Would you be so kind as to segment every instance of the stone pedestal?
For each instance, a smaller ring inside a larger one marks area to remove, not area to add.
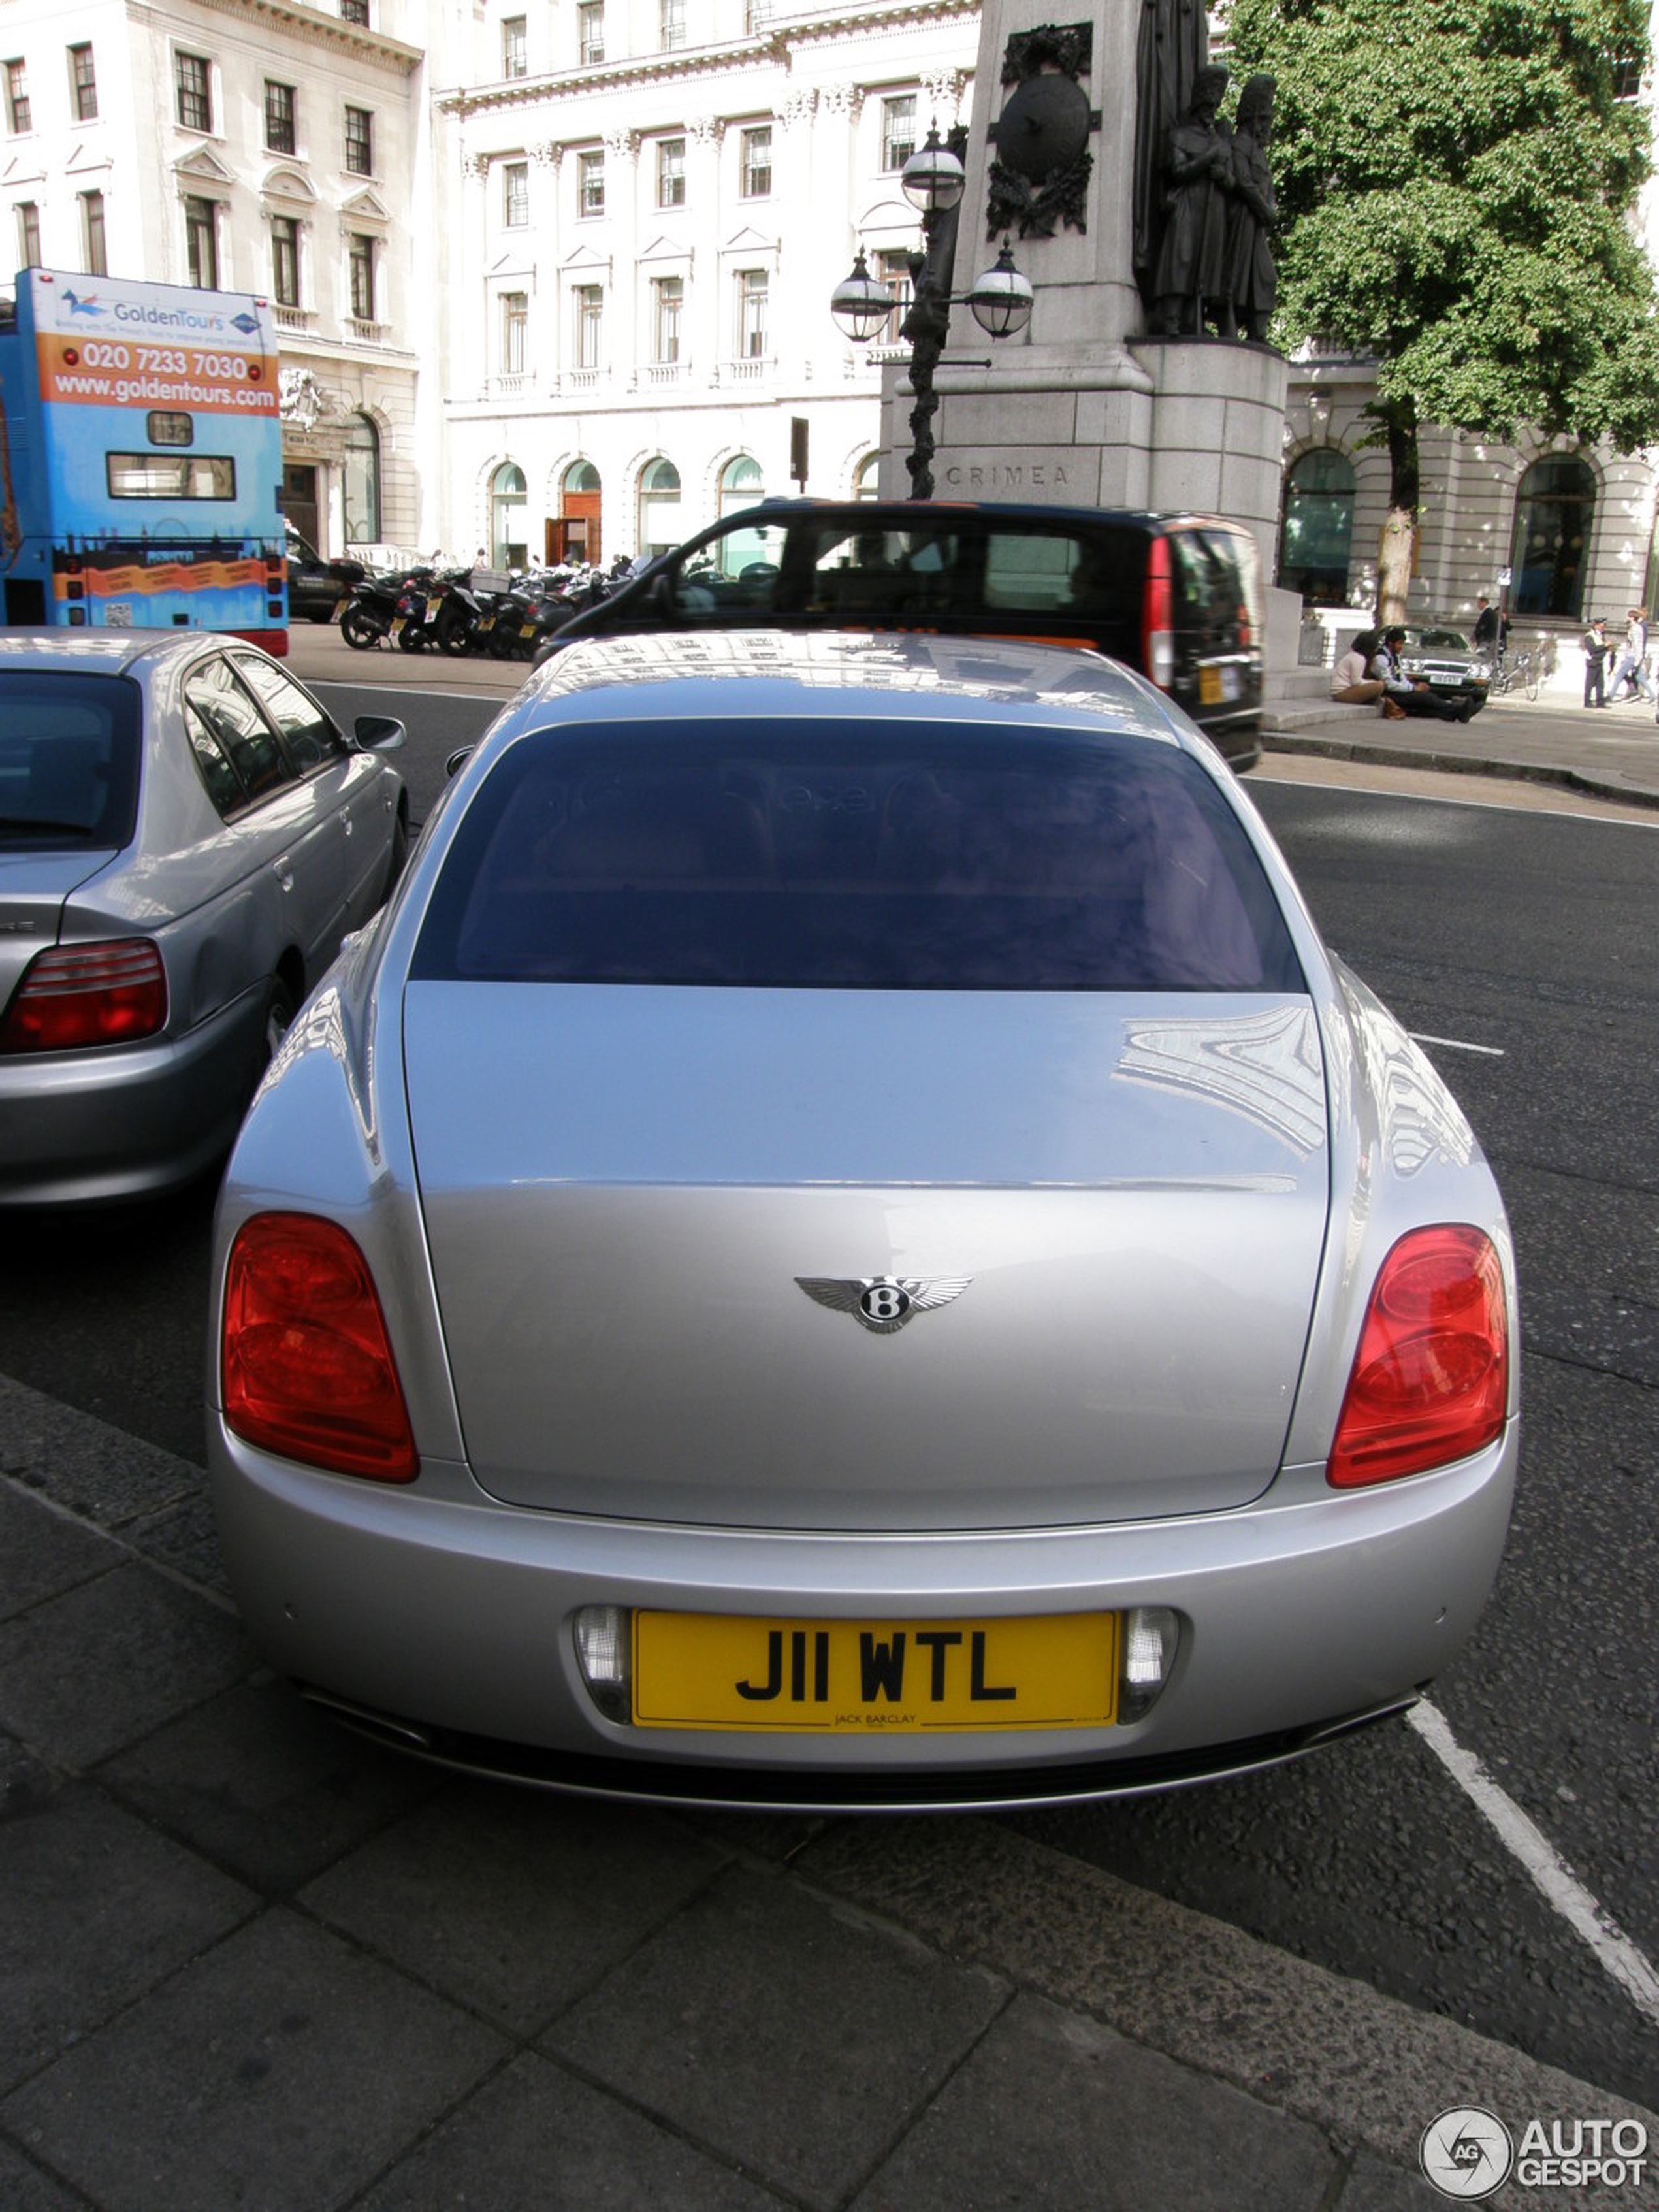
[[[961,295],[995,258],[1001,238],[988,235],[985,221],[992,127],[1009,94],[1000,81],[1006,42],[1015,33],[1093,18],[1091,69],[1078,81],[1101,118],[1088,142],[1094,161],[1083,210],[1085,228],[1060,225],[1051,238],[1012,238],[1015,262],[1034,288],[1033,314],[1023,336],[993,343],[963,306],[953,308],[946,355],[937,375],[936,496],[1218,513],[1254,530],[1267,576],[1273,575],[1278,530],[1288,365],[1270,347],[1219,339],[1150,337],[1131,266],[1136,47],[1141,10],[1116,0],[1084,0],[1075,17],[1051,0],[987,0],[982,25],[953,289]],[[908,497],[910,388],[901,362],[884,371],[881,491],[884,497]]]

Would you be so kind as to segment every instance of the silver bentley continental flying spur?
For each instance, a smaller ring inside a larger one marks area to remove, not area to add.
[[[586,641],[556,657],[509,703],[447,787],[391,902],[349,945],[290,1031],[242,1127],[216,1222],[210,1388],[212,1485],[229,1574],[254,1638],[301,1689],[369,1732],[459,1766],[589,1791],[768,1807],[880,1808],[1045,1802],[1149,1790],[1261,1765],[1404,1709],[1471,1633],[1497,1571],[1515,1480],[1519,1390],[1513,1252],[1498,1189],[1465,1120],[1420,1051],[1322,940],[1276,848],[1218,754],[1151,685],[1090,653],[923,636],[725,635]]]

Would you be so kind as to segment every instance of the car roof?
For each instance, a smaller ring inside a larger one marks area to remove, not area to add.
[[[164,631],[38,627],[0,629],[0,670],[60,671],[69,666],[99,674],[129,673],[143,663],[153,668],[200,651],[204,646],[240,646],[246,641],[215,632],[196,629]]]
[[[1186,728],[1162,696],[1141,678],[1095,652],[997,639],[904,632],[757,630],[609,634],[574,640],[534,675],[496,726],[521,731],[543,726],[554,703],[587,702],[621,720],[659,716],[666,710],[662,689],[674,686],[673,713],[701,716],[784,711],[820,719],[867,715],[901,693],[921,715],[962,718],[965,710],[993,716],[1036,710],[1049,726],[1073,717],[1085,724],[1135,730],[1168,742]]]
[[[721,518],[715,528],[726,530],[750,522],[848,519],[854,522],[899,522],[919,527],[933,517],[973,516],[994,526],[1038,521],[1078,526],[1102,523],[1163,529],[1187,526],[1221,527],[1245,535],[1244,526],[1218,515],[1194,511],[1165,512],[1139,508],[1108,508],[1052,503],[933,499],[925,501],[895,500],[836,501],[778,496]]]

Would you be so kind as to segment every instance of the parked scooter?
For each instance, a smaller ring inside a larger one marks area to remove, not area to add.
[[[340,634],[348,646],[358,650],[371,649],[391,636],[403,597],[412,580],[430,577],[432,571],[425,567],[377,577],[366,577],[353,587],[340,616]]]

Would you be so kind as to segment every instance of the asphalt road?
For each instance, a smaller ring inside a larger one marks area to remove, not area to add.
[[[1331,942],[1431,1045],[1495,1163],[1515,1224],[1521,1256],[1525,1418],[1521,1501],[1498,1589],[1474,1643],[1432,1693],[1458,1744],[1475,1754],[1645,1962],[1659,1961],[1659,1847],[1654,1840],[1659,1662],[1650,1619],[1659,1550],[1654,1522],[1659,1369],[1659,1197],[1651,1088],[1659,982],[1659,828],[1273,781],[1249,779]],[[1154,1801],[1007,1820],[1052,1844],[1644,2102],[1659,2102],[1659,2026],[1614,1978],[1606,1955],[1573,1930],[1415,1730],[1396,1723],[1276,1772]],[[11,1229],[0,1292],[3,1366],[21,1381],[190,1458],[199,1459],[210,1188],[140,1215]],[[399,711],[411,732],[404,761],[418,821],[441,786],[443,755],[477,733],[497,702],[453,696],[436,666],[392,708],[380,690],[326,692],[335,712]]]

